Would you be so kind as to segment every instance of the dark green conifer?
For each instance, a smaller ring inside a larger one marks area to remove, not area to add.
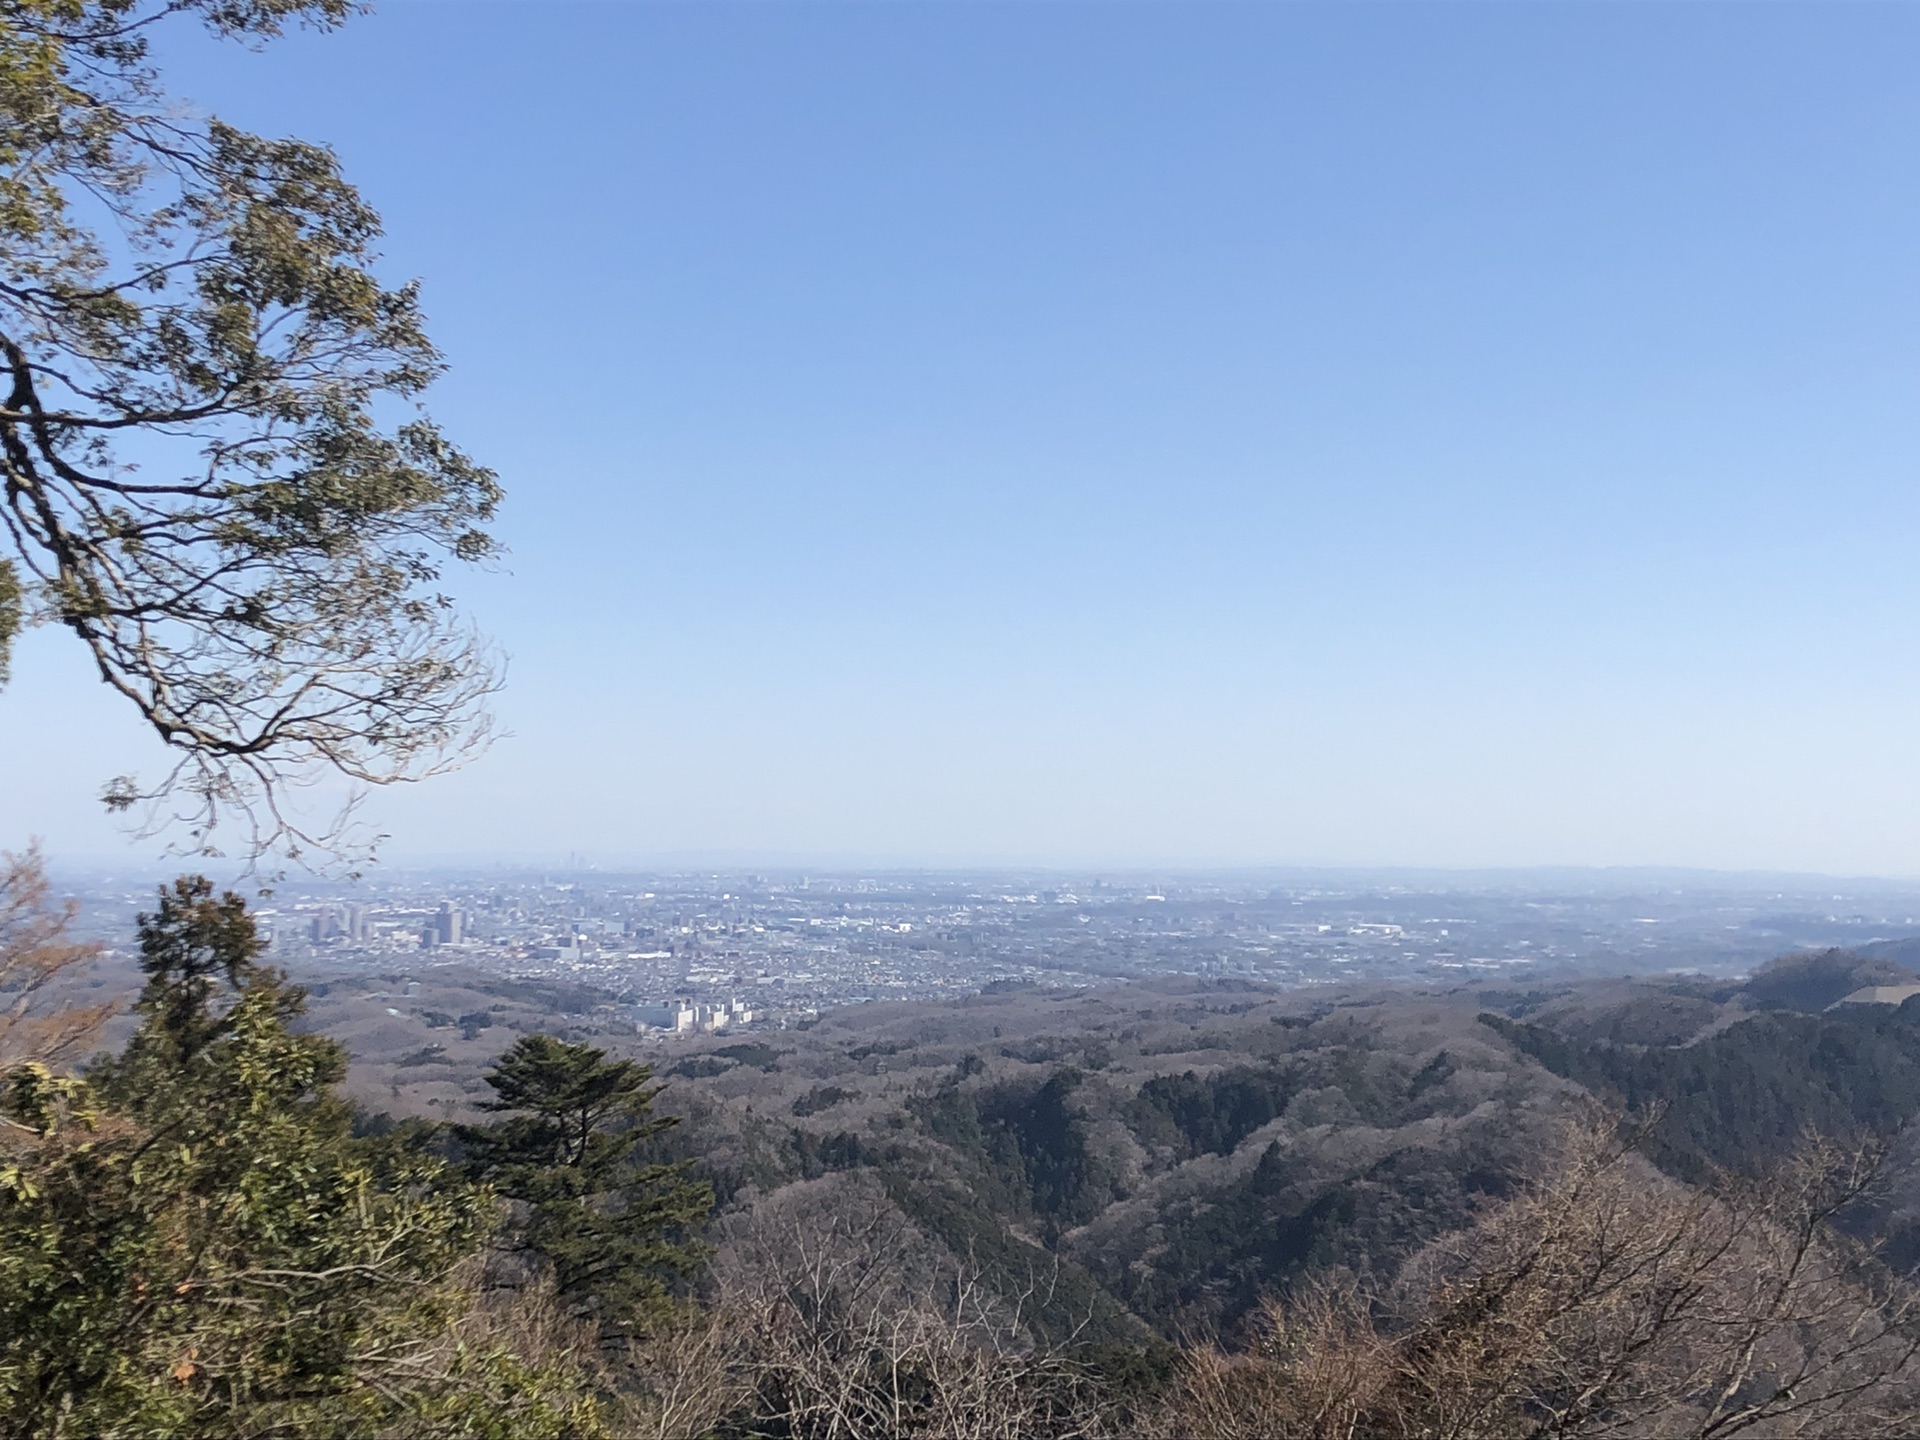
[[[497,1096],[484,1107],[508,1116],[490,1125],[459,1127],[472,1173],[518,1204],[515,1230],[521,1243],[549,1266],[560,1294],[581,1313],[594,1315],[608,1340],[628,1334],[662,1309],[676,1279],[688,1273],[705,1252],[691,1235],[714,1203],[710,1185],[690,1178],[686,1164],[650,1163],[643,1156],[645,1141],[677,1123],[677,1118],[653,1114],[652,1103],[662,1087],[652,1083],[652,1068],[633,1060],[608,1060],[603,1050],[535,1034],[518,1040],[486,1077]]]

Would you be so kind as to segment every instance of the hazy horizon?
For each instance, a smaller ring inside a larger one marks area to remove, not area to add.
[[[932,862],[841,855],[810,858],[778,853],[595,855],[575,851],[564,855],[383,852],[378,860],[353,877],[276,866],[255,877],[273,886],[276,876],[299,885],[356,883],[427,876],[550,876],[755,878],[773,884],[899,879],[1048,880],[1101,881],[1111,885],[1165,882],[1174,886],[1213,882],[1421,887],[1485,894],[1503,888],[1545,892],[1586,885],[1628,893],[1678,887],[1739,892],[1837,886],[1837,894],[1879,892],[1920,894],[1920,875],[1886,875],[1651,865],[1425,866],[1309,863],[1024,863],[1016,861]],[[184,869],[205,870],[221,881],[247,879],[234,858],[153,857],[135,854],[51,855],[55,877],[121,876],[162,881]]]

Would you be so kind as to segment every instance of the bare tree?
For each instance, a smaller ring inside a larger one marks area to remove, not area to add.
[[[1833,1226],[1831,1219],[1874,1187],[1888,1146],[1878,1141],[1849,1149],[1816,1139],[1762,1183],[1730,1178],[1693,1190],[1654,1173],[1609,1122],[1572,1133],[1551,1174],[1471,1229],[1419,1256],[1390,1297],[1365,1297],[1349,1285],[1325,1283],[1266,1307],[1263,1342],[1249,1355],[1197,1354],[1161,1424],[1164,1433],[1236,1437],[1472,1437],[1670,1436],[1704,1440],[1733,1435],[1858,1437],[1910,1435],[1920,1420],[1920,1300]]]
[[[484,742],[497,667],[437,584],[446,560],[483,561],[496,548],[484,529],[501,495],[495,478],[449,443],[415,403],[442,365],[423,328],[413,285],[386,286],[374,274],[379,220],[319,145],[258,137],[193,113],[165,94],[147,56],[153,27],[197,18],[219,36],[262,42],[292,20],[329,28],[359,8],[349,0],[23,0],[6,6],[0,41],[0,521],[14,558],[0,557],[0,660],[20,623],[63,625],[87,650],[100,677],[178,757],[158,780],[115,779],[103,798],[155,829],[180,823],[188,850],[213,854],[216,827],[239,819],[249,853],[357,855],[366,845],[341,823],[310,823],[286,802],[292,788],[330,776],[372,786],[419,778],[458,763]]]
[[[100,954],[99,945],[68,938],[79,907],[71,900],[55,903],[41,854],[36,846],[23,854],[0,852],[0,1075],[28,1061],[56,1067],[74,1061],[94,1042],[112,1007],[105,1004],[79,1005],[59,987]]]
[[[1026,1294],[999,1296],[983,1284],[976,1270],[921,1235],[868,1176],[855,1175],[793,1187],[736,1220],[716,1266],[714,1303],[701,1323],[640,1349],[634,1363],[654,1398],[651,1421],[629,1427],[656,1436],[696,1433],[723,1421],[822,1440],[1015,1440],[1093,1436],[1102,1432],[1099,1413],[1080,1367],[1031,1343],[1025,1308],[1044,1299],[1042,1280]]]

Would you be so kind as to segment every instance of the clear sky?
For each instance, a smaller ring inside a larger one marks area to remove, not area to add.
[[[176,89],[243,126],[329,141],[387,220],[390,273],[418,276],[451,370],[433,408],[509,485],[507,568],[459,588],[513,659],[500,744],[472,770],[376,802],[396,856],[939,863],[1667,864],[1920,875],[1920,7],[1912,4],[518,4],[387,2],[369,19],[253,54],[195,43],[168,53]],[[0,705],[0,842],[41,833],[58,856],[133,854],[91,800],[104,778],[152,757],[61,636],[28,636]]]

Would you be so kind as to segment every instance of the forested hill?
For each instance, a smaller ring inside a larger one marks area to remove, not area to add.
[[[1740,986],[1693,993],[1715,1016],[1688,1039],[1600,1036],[1566,1012],[1550,1015],[1540,1024],[1492,1013],[1480,1019],[1522,1053],[1613,1105],[1634,1113],[1658,1111],[1661,1117],[1651,1133],[1651,1154],[1673,1173],[1695,1179],[1715,1168],[1755,1172],[1790,1152],[1809,1131],[1838,1135],[1893,1132],[1920,1110],[1920,1004],[1847,1003],[1845,997],[1869,988],[1920,985],[1920,977],[1885,956],[1831,950],[1776,960]]]
[[[1920,1105],[1920,1007],[1834,1003],[1827,996],[1902,977],[1881,957],[1795,956],[1740,984],[1685,979],[1292,991],[1193,977],[1098,990],[1008,988],[943,1004],[858,1006],[797,1030],[657,1040],[617,1034],[600,996],[458,975],[338,986],[310,998],[252,958],[259,943],[242,901],[189,877],[142,929],[144,988],[132,1039],[73,1079],[27,1065],[6,1092],[14,1170],[0,1177],[10,1276],[0,1384],[49,1413],[158,1416],[186,1403],[224,1414],[234,1374],[286,1405],[339,1419],[362,1403],[500,1433],[594,1433],[595,1416],[644,1416],[645,1433],[807,1434],[816,1405],[877,1405],[872,1436],[981,1434],[896,1426],[897,1406],[1017,1415],[988,1433],[1127,1434],[1147,1415],[1161,1435],[1319,1433],[1280,1423],[1316,1365],[1373,1367],[1350,1433],[1429,1434],[1460,1376],[1482,1376],[1491,1345],[1531,1377],[1496,1402],[1518,1423],[1559,1391],[1568,1364],[1603,1383],[1614,1343],[1635,1345],[1633,1412],[1673,1419],[1709,1391],[1669,1382],[1675,1363],[1709,1363],[1714,1394],[1740,1394],[1753,1367],[1724,1324],[1763,1291],[1792,1299],[1753,1313],[1774,1354],[1823,1366],[1825,1415],[1872,1391],[1895,1435],[1919,1409],[1920,1347],[1907,1341],[1920,1295],[1897,1276],[1920,1256],[1911,1153],[1898,1152],[1884,1191],[1848,1186],[1861,1167],[1804,1139],[1896,1132]],[[368,1399],[363,1383],[398,1347],[416,1380]],[[122,1332],[145,1326],[129,1389],[109,1385]],[[1675,1310],[1634,1276],[1682,1272],[1687,1303]],[[404,1117],[414,1072],[432,1072],[428,1125]],[[1890,1241],[1876,1259],[1824,1228],[1832,1215],[1853,1238]],[[226,1223],[231,1196],[246,1195],[265,1223]],[[361,1019],[344,1043],[317,1032],[331,1014]],[[1482,1314],[1490,1278],[1520,1317]],[[1207,1389],[1231,1373],[1258,1380],[1257,1394]],[[1798,1381],[1765,1391],[1767,1405],[1797,1404]],[[359,1105],[332,1094],[353,1063]],[[696,1425],[671,1396],[705,1396]]]
[[[1884,1256],[1902,1271],[1920,1266],[1920,1148],[1906,1132],[1920,1109],[1920,996],[1897,1005],[1846,1003],[1844,998],[1868,987],[1903,987],[1920,981],[1894,957],[1912,953],[1913,941],[1863,954],[1835,951],[1783,958],[1764,968],[1744,985],[1714,995],[1723,1014],[1689,1044],[1625,1043],[1591,1038],[1564,1014],[1554,1026],[1485,1013],[1482,1023],[1557,1076],[1569,1079],[1614,1108],[1655,1117],[1645,1143],[1648,1155],[1674,1176],[1698,1183],[1719,1170],[1757,1175],[1778,1164],[1814,1135],[1837,1137],[1900,1136],[1883,1194],[1844,1217],[1851,1230],[1884,1244]]]
[[[1795,1011],[1788,999],[1822,1005],[1865,984],[1898,984],[1908,973],[1882,960],[1833,952],[1781,962],[1743,985],[1679,979],[1312,995],[1185,979],[1092,992],[1023,990],[936,1006],[868,1006],[827,1016],[814,1029],[743,1043],[692,1042],[665,1067],[672,1086],[662,1103],[688,1114],[673,1143],[742,1208],[792,1185],[844,1184],[868,1175],[931,1240],[977,1259],[1009,1291],[1048,1274],[1054,1301],[1035,1310],[1041,1328],[1116,1338],[1236,1325],[1264,1295],[1328,1268],[1378,1277],[1515,1189],[1550,1130],[1586,1096],[1629,1109],[1665,1108],[1648,1148],[1675,1175],[1698,1180],[1713,1166],[1750,1171],[1780,1158],[1810,1127],[1832,1135],[1893,1128],[1920,1108],[1920,1004]]]
[[[1487,1015],[1484,1023],[1549,1070],[1630,1111],[1661,1110],[1650,1152],[1666,1167],[1686,1178],[1699,1178],[1711,1167],[1756,1171],[1789,1153],[1809,1129],[1830,1135],[1893,1130],[1920,1110],[1920,1001],[1899,1006],[1861,1005],[1816,1015],[1779,1011],[1757,1014],[1688,1046],[1640,1048],[1570,1041],[1548,1028]]]
[[[1041,1332],[1124,1338],[1238,1324],[1264,1294],[1331,1267],[1375,1277],[1514,1191],[1551,1132],[1584,1096],[1635,1111],[1664,1106],[1647,1153],[1672,1175],[1697,1181],[1714,1166],[1750,1172],[1785,1155],[1808,1129],[1840,1135],[1894,1127],[1920,1107],[1920,1008],[1829,1004],[1863,987],[1916,981],[1892,956],[1824,952],[1783,958],[1743,983],[1680,977],[1453,988],[1278,991],[1239,983],[1178,979],[1092,991],[1017,988],[940,1004],[862,1006],[831,1013],[807,1030],[638,1044],[595,1010],[596,995],[521,993],[454,971],[414,984],[345,985],[315,997],[315,1020],[347,1040],[363,1109],[448,1116],[486,1096],[482,1067],[517,1034],[544,1028],[648,1058],[668,1087],[660,1102],[688,1122],[658,1141],[663,1157],[691,1161],[719,1192],[724,1232],[783,1192],[868,1184],[944,1252],[970,1257],[1009,1294],[1046,1275],[1049,1298],[1027,1308]],[[1920,1236],[1898,1194],[1873,1222],[1919,1259]]]

